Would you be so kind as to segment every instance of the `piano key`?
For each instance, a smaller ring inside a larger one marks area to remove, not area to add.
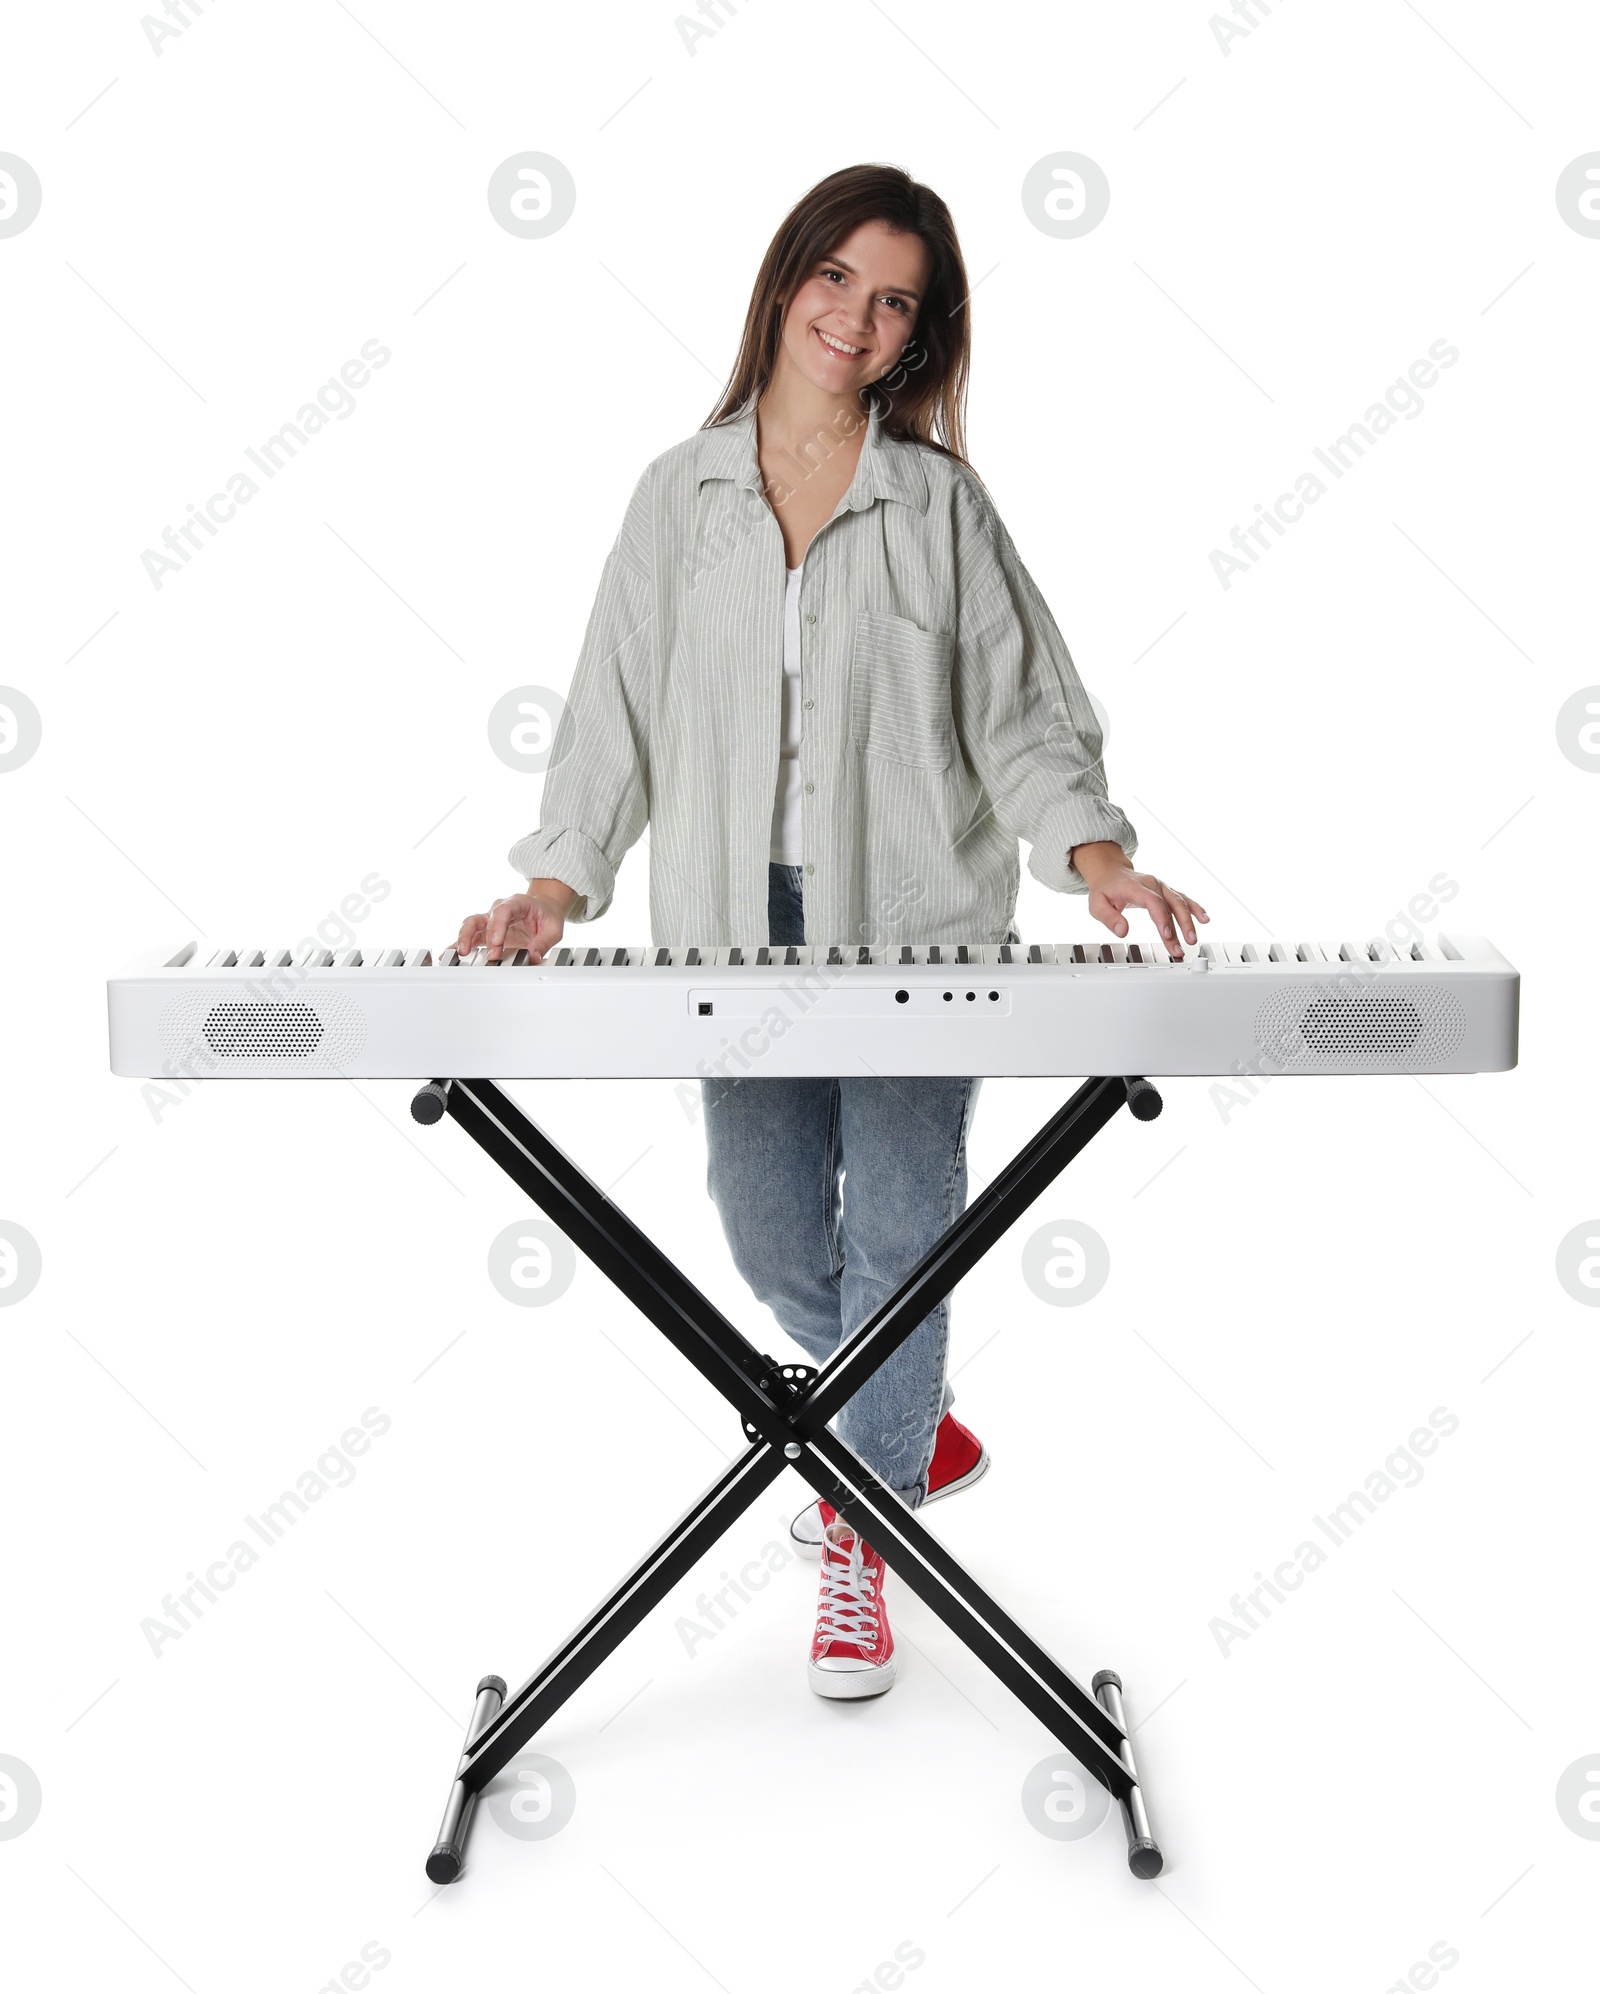
[[[611,966],[616,967],[625,967],[630,965],[630,951],[625,947],[618,947],[613,951]]]
[[[784,967],[797,967],[800,963],[800,957],[798,947],[790,945],[785,949],[784,962]]]
[[[760,946],[756,953],[756,965],[764,967],[771,966],[771,951],[769,946]]]
[[[692,946],[687,949],[684,958],[684,965],[694,967],[702,966],[701,952],[698,947]]]
[[[743,966],[743,951],[736,946],[729,949],[727,953],[727,965],[736,967]]]
[[[912,966],[915,960],[913,950],[910,945],[901,945],[898,960],[902,966]]]
[[[1011,965],[1014,959],[1011,944],[1003,944],[1000,948],[1000,962],[1005,965]]]
[[[1374,937],[1369,940],[1367,947],[1367,958],[1376,963],[1385,963],[1397,960],[1395,953],[1385,937]]]
[[[933,944],[928,946],[926,953],[926,962],[931,965],[940,965],[942,961],[942,953],[939,945]]]
[[[519,947],[510,959],[509,966],[514,968],[526,966],[529,961],[529,950],[525,947]]]
[[[338,968],[359,968],[362,963],[362,954],[358,948],[351,948],[342,952],[336,957],[334,966]],[[485,952],[481,949],[475,953],[480,956]]]
[[[660,967],[670,966],[671,960],[670,950],[665,947],[657,947],[654,952],[653,959],[653,966]]]
[[[1254,943],[1247,943],[1242,945],[1238,955],[1241,962],[1257,962],[1261,960],[1257,947]]]
[[[555,964],[559,967],[566,967],[572,965],[574,953],[572,949],[564,946],[557,951],[555,958]]]
[[[970,951],[968,945],[962,944],[957,947],[955,960],[958,965],[967,965],[971,960]]]
[[[836,945],[828,947],[826,959],[826,966],[843,966],[843,959],[841,949]]]
[[[430,967],[433,961],[432,952],[425,946],[417,946],[406,952],[405,966],[409,968]]]
[[[856,954],[856,965],[862,967],[870,966],[872,961],[872,952],[869,945],[859,945]]]

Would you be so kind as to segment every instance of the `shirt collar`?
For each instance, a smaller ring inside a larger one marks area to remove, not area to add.
[[[915,446],[898,442],[882,433],[881,411],[873,406],[853,479],[842,500],[846,510],[863,510],[876,499],[895,499],[926,513],[929,489]],[[697,485],[710,478],[726,478],[760,494],[763,483],[756,451],[756,419],[754,407],[698,434]]]

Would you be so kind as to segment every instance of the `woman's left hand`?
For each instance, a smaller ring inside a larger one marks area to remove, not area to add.
[[[1181,929],[1184,940],[1192,947],[1197,941],[1194,923],[1210,921],[1206,909],[1181,891],[1153,875],[1133,871],[1120,847],[1111,846],[1106,857],[1101,857],[1094,846],[1079,846],[1071,859],[1089,887],[1089,913],[1121,939],[1130,933],[1124,910],[1139,907],[1148,912],[1171,958],[1182,956],[1176,930]]]

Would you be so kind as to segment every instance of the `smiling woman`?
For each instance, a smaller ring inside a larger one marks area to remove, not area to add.
[[[649,822],[651,939],[667,945],[985,943],[1013,941],[1021,839],[1034,875],[1053,890],[1089,894],[1089,912],[1124,937],[1127,908],[1145,908],[1174,955],[1205,910],[1130,864],[1135,832],[1107,795],[1100,729],[1059,630],[964,450],[971,302],[952,218],[940,196],[891,165],[860,165],[829,176],[803,196],[779,226],[757,274],[730,383],[701,431],[656,458],[638,482],[607,563],[553,751],[540,825],[509,854],[530,887],[463,921],[456,946],[545,956],[571,921],[604,915],[622,858]],[[824,1364],[891,1296],[962,1211],[976,1078],[784,1079],[749,1073],[704,1082],[709,1187],[740,1274],[812,1361]],[[908,1508],[969,1488],[988,1467],[987,1450],[950,1410],[947,1297],[872,1375],[839,1414],[839,1437]],[[888,1689],[896,1668],[879,1557],[823,1502],[794,1519],[793,1541],[823,1564],[807,1681],[822,1696],[859,1699]]]

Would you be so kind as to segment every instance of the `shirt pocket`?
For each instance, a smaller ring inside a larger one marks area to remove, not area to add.
[[[953,757],[953,729],[950,686],[954,644],[952,633],[925,630],[905,617],[863,610],[856,616],[851,655],[849,716],[851,740],[859,751],[930,771],[945,770]]]

